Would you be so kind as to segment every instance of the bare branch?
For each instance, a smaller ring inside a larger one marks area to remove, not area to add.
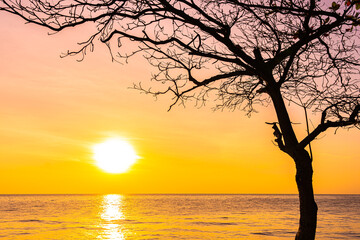
[[[349,118],[344,120],[339,119],[338,121],[325,121],[324,119],[324,115],[326,115],[326,111],[330,108],[325,109],[323,113],[322,122],[306,137],[300,142],[298,147],[300,148],[304,148],[320,134],[325,131],[329,128],[334,128],[352,126],[350,125],[360,124],[360,114],[359,116],[360,110],[360,105],[357,105],[353,110]]]

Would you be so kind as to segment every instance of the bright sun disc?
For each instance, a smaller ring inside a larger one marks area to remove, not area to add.
[[[115,138],[107,140],[104,142],[97,144],[93,147],[93,153],[94,153],[93,157],[95,160],[98,167],[109,173],[124,173],[135,163],[138,158],[132,146],[127,142],[123,140]]]

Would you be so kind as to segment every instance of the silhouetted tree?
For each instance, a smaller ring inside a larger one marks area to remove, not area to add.
[[[310,143],[321,133],[330,128],[349,127],[359,127],[360,94],[359,73],[359,34],[356,26],[360,25],[359,12],[360,0],[338,0],[333,2],[324,0],[70,0],[1,0],[1,10],[15,14],[30,22],[46,27],[56,32],[87,23],[93,23],[97,28],[80,46],[78,50],[66,53],[69,55],[84,55],[88,51],[92,51],[95,41],[101,41],[108,46],[114,60],[125,59],[137,53],[142,53],[152,65],[156,66],[158,71],[152,78],[160,83],[155,91],[143,88],[141,84],[133,86],[152,95],[172,94],[174,98],[170,108],[176,104],[182,104],[194,98],[199,105],[208,101],[216,102],[216,108],[242,109],[251,114],[256,104],[272,103],[278,119],[272,125],[277,146],[294,160],[296,167],[296,182],[298,187],[300,203],[300,222],[296,239],[306,240],[315,239],[317,216],[317,206],[314,199],[312,181],[313,169]],[[285,103],[295,104],[303,109],[306,115],[308,110],[318,112],[319,120],[317,125],[312,131],[307,123],[307,136],[303,139],[298,139],[295,133]],[[135,42],[138,46],[135,50],[128,47]]]

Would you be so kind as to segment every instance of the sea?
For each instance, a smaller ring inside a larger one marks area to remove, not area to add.
[[[235,194],[223,195],[188,194],[122,195],[112,194],[110,195],[0,195],[0,239],[64,239],[68,240],[77,239],[117,239],[121,240],[140,239],[199,239],[203,240],[212,239],[247,239],[251,240],[284,239],[293,239],[298,226],[299,210],[298,195],[239,195]],[[316,199],[319,209],[318,218],[317,239],[327,240],[332,239],[360,239],[360,195],[316,195]]]

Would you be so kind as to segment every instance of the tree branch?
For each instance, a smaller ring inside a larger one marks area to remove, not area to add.
[[[325,117],[323,117],[327,114],[325,113],[327,109],[325,109],[322,115],[322,119],[320,124],[308,135],[299,143],[298,148],[304,148],[320,134],[325,131],[329,128],[333,128],[350,126],[355,124],[359,124],[360,122],[359,115],[360,109],[360,105],[356,105],[350,116],[347,120],[331,121],[325,121]]]

